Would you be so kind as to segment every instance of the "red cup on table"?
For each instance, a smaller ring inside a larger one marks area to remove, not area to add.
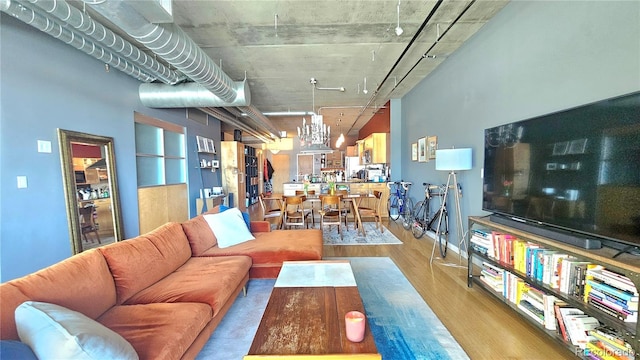
[[[364,339],[365,329],[365,315],[358,311],[350,311],[345,315],[345,319],[346,335],[348,339],[353,342],[360,342]]]

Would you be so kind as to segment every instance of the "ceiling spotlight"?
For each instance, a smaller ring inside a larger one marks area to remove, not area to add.
[[[367,80],[365,76],[364,80],[364,84],[363,93],[366,94],[368,93],[367,87],[366,82],[367,84]]]
[[[403,30],[400,26],[399,18],[400,12],[400,0],[398,1],[397,10],[397,27],[395,28],[395,32],[397,36],[398,36],[402,35],[403,31]]]

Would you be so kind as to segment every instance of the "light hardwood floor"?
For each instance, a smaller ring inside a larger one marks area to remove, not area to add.
[[[461,267],[458,255],[452,252],[448,253],[445,261],[436,258],[431,266],[429,262],[434,241],[426,235],[421,239],[417,240],[398,223],[383,219],[383,224],[402,241],[403,245],[353,246],[324,246],[324,257],[368,257],[372,256],[389,257],[393,260],[453,336],[472,359],[569,359],[576,358],[569,350],[563,347],[534,327],[530,325],[509,308],[478,287],[467,288],[467,267]],[[259,218],[259,207],[251,206],[252,218]],[[462,258],[462,265],[466,264],[466,260]]]

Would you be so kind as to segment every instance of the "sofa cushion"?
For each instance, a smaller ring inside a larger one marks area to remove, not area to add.
[[[196,257],[192,258],[174,272],[154,284],[131,297],[125,304],[165,303],[180,302],[196,302],[208,304],[213,310],[214,317],[227,301],[232,301],[236,294],[232,292],[244,281],[248,280],[248,273],[251,266],[251,258],[247,256],[230,256],[226,257],[213,257],[209,258],[203,257]]]
[[[241,214],[246,225],[248,230],[250,231],[251,229],[251,224],[250,216],[248,212],[241,212]],[[220,212],[224,212],[232,208],[225,205],[220,205],[219,208]]]
[[[117,303],[122,304],[134,294],[148,287],[173,272],[189,258],[191,253],[188,242],[180,224],[176,223],[168,223],[150,233],[128,240],[108,245],[98,248],[103,254],[108,264],[116,284],[117,298]],[[184,244],[174,246],[170,240],[172,236],[176,236],[176,242]]]
[[[255,239],[247,227],[242,216],[240,211],[236,208],[232,208],[217,214],[207,214],[203,215],[206,222],[208,223],[216,237],[219,247],[223,248],[235,245],[247,241]]]
[[[180,223],[175,222],[171,222],[165,224],[150,232],[141,236],[148,238],[158,249],[162,255],[165,261],[169,262],[171,267],[177,268],[186,262],[191,256],[191,249],[187,238]]]
[[[91,318],[96,318],[116,304],[116,290],[113,278],[105,259],[97,249],[92,249],[73,256],[53,265],[23,277],[15,279],[1,285],[0,290],[0,299],[1,331],[3,339],[18,339],[13,315],[17,306],[25,301],[30,300],[52,303],[77,311]]]
[[[256,233],[254,241],[250,241],[227,248],[213,247],[204,252],[201,256],[217,256],[246,255],[251,257],[254,265],[259,264],[281,263],[284,261],[307,260],[318,260],[322,258],[322,251],[323,247],[322,232],[320,229],[305,229],[301,230],[275,230],[270,232]]]
[[[94,320],[80,313],[58,305],[42,302],[28,301],[18,306],[15,312],[15,318],[20,339],[29,346],[40,360],[53,359],[139,359],[134,349],[123,337]]]
[[[141,360],[153,360],[180,359],[185,352],[189,348],[200,333],[212,319],[212,310],[207,304],[197,303],[157,303],[153,304],[115,306],[96,320],[119,334],[131,344]]]
[[[199,215],[181,224],[189,242],[193,256],[198,256],[206,250],[216,245],[217,244],[217,240],[211,228],[202,215]]]

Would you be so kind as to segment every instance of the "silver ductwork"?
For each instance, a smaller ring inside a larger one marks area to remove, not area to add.
[[[107,64],[112,67],[121,71],[143,82],[150,82],[155,80],[156,78],[142,69],[111,51],[84,37],[81,33],[71,30],[42,14],[35,9],[30,8],[28,4],[24,4],[9,0],[2,0],[0,3],[0,9],[10,15],[37,29],[62,41]]]
[[[218,67],[196,43],[192,40],[178,27],[172,24],[156,25],[149,22],[132,7],[124,2],[120,1],[107,1],[95,2],[87,0],[83,0],[87,5],[115,24],[164,60],[196,82],[200,84],[224,101],[231,103],[237,96],[234,81]]]
[[[238,107],[240,111],[246,113],[250,118],[270,132],[272,136],[280,138],[280,132],[267,117],[262,114],[258,109],[253,106],[246,106],[244,107]]]
[[[31,3],[57,19],[85,34],[93,40],[103,46],[107,47],[121,56],[129,60],[148,71],[162,81],[169,84],[175,84],[180,81],[184,80],[184,76],[173,70],[141,51],[132,44],[94,20],[87,14],[71,6],[63,0],[52,1],[50,0],[18,0],[18,1]]]
[[[197,83],[185,83],[171,86],[157,83],[145,83],[140,85],[139,90],[139,94],[142,104],[149,107],[164,108],[197,107],[227,107],[248,106],[251,102],[250,92],[248,88],[247,80],[233,83],[238,96],[231,102],[226,102],[215,95],[203,86]]]

